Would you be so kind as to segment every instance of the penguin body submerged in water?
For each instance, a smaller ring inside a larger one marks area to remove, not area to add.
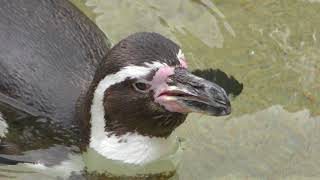
[[[143,32],[130,35],[111,48],[102,32],[86,17],[68,1],[60,0],[2,0],[0,5],[0,106],[3,117],[1,121],[6,124],[6,131],[2,138],[1,154],[13,154],[9,147],[16,148],[18,153],[23,150],[41,148],[41,140],[49,141],[53,144],[61,142],[70,146],[77,146],[84,151],[89,147],[105,158],[135,165],[144,165],[170,154],[174,147],[170,136],[175,129],[184,122],[188,113],[197,112],[215,116],[228,115],[231,111],[230,102],[224,89],[213,83],[192,74],[187,70],[187,63],[182,51],[179,46],[170,40],[156,33]],[[23,119],[10,122],[13,109],[17,109],[23,113],[41,120],[40,125],[44,130],[37,129],[38,134],[42,133],[37,146],[24,143],[20,146],[13,136],[7,137],[13,127],[20,123],[27,126],[33,123]],[[53,136],[58,136],[58,141],[49,139]],[[66,137],[74,140],[67,140]]]

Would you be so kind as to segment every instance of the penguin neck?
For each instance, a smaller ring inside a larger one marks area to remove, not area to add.
[[[88,147],[93,150],[107,159],[120,161],[126,163],[138,165],[143,165],[156,160],[167,156],[174,153],[178,149],[178,144],[175,136],[171,135],[167,137],[151,137],[146,135],[142,135],[136,132],[128,132],[124,134],[118,135],[114,132],[110,131],[105,131],[106,122],[104,114],[100,114],[99,119],[92,119],[92,113],[98,113],[91,110],[92,106],[91,105],[94,99],[93,100],[94,93],[93,89],[98,89],[93,86],[91,86],[86,96],[83,100],[87,103],[83,103],[79,111],[82,112],[82,117],[80,122],[81,132],[83,137],[85,141],[81,149],[85,151]],[[93,133],[101,130],[102,133]],[[92,124],[97,122],[100,124]]]

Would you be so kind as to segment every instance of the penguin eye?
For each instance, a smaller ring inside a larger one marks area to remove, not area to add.
[[[141,82],[137,82],[133,84],[134,89],[140,92],[146,92],[150,89],[151,85]]]

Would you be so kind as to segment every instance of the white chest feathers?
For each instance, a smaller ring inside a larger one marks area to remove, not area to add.
[[[178,145],[176,137],[160,138],[143,136],[136,133],[128,133],[121,136],[117,136],[113,135],[109,137],[105,136],[103,140],[96,141],[93,137],[90,143],[90,147],[97,151],[100,154],[109,159],[114,160],[118,160],[127,163],[139,165],[143,165],[158,159],[160,159],[174,153],[178,149]]]

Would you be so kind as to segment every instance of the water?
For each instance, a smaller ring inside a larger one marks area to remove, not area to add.
[[[146,1],[112,0],[105,1],[99,0],[73,0],[90,18],[94,20],[114,43],[134,32],[143,31],[152,31],[160,33],[180,44],[187,58],[191,69],[204,69],[208,68],[221,69],[244,84],[244,88],[241,94],[232,100],[233,111],[231,116],[218,118],[192,114],[188,118],[187,122],[177,129],[177,135],[186,139],[186,146],[182,156],[182,161],[177,170],[176,179],[300,179],[308,178],[319,179],[320,175],[320,52],[320,2],[316,0],[231,0],[227,1],[219,0],[165,0],[161,1],[151,0]]]

